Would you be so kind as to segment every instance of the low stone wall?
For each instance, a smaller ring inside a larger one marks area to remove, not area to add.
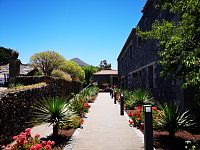
[[[47,82],[47,85],[43,85],[36,88],[27,89],[25,88],[21,90],[8,91],[0,94],[0,135],[14,135],[22,131],[29,126],[30,126],[30,121],[32,120],[33,116],[32,114],[34,110],[34,107],[35,103],[41,100],[46,97],[53,97],[57,96],[70,98],[68,97],[72,96],[71,93],[78,93],[81,89],[81,84],[78,82],[74,82],[66,81],[61,79],[57,79],[49,77],[19,77],[21,78],[17,78],[17,81],[25,85],[30,84],[42,82]]]

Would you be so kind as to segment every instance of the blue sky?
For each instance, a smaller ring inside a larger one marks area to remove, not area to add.
[[[117,58],[132,28],[136,26],[142,14],[141,11],[146,1],[147,0],[0,0],[0,18],[1,22],[0,27],[0,46],[13,49],[19,52],[22,63],[28,63],[30,58],[34,53],[49,50],[57,51],[67,59],[77,57],[90,64],[95,66],[99,65],[100,61],[106,59],[108,63],[111,63],[113,69],[117,69]]]

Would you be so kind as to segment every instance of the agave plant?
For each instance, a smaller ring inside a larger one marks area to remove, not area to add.
[[[170,136],[173,137],[174,137],[175,133],[180,130],[185,129],[194,125],[195,125],[194,120],[192,119],[190,114],[189,111],[186,111],[182,113],[179,108],[179,107],[174,104],[167,103],[161,104],[158,103],[158,107],[160,108],[161,112],[160,116],[160,120],[158,122],[158,127],[167,131],[168,131]]]
[[[149,92],[145,90],[141,89],[137,89],[135,90],[134,90],[132,94],[133,96],[134,102],[133,100],[133,105],[137,106],[138,105],[143,105],[152,103],[153,100],[152,97],[151,97]]]
[[[126,100],[133,99],[133,92],[131,91],[125,90],[123,91],[124,97]]]
[[[70,115],[71,115],[71,113],[68,108],[66,101],[66,100],[59,97],[54,97],[56,98],[50,98],[44,99],[40,102],[36,104],[35,110],[36,110],[34,114],[35,118],[38,123],[49,123],[53,125],[53,136],[57,136],[58,134],[59,124],[61,123],[65,123]]]

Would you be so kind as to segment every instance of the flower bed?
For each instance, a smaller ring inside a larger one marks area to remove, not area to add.
[[[129,123],[130,127],[135,127],[139,129],[143,132],[144,132],[144,120],[143,105],[152,105],[153,128],[154,146],[155,148],[160,150],[165,149],[170,149],[168,150],[175,149],[185,149],[185,142],[186,140],[188,144],[188,148],[193,149],[191,150],[196,150],[200,148],[200,134],[195,131],[196,134],[192,134],[191,132],[185,131],[192,128],[194,129],[197,124],[195,124],[195,121],[191,115],[189,111],[187,111],[183,112],[177,105],[169,103],[165,103],[161,104],[157,102],[154,101],[152,97],[149,96],[149,93],[144,90],[138,89],[139,90],[129,91],[123,91],[125,99],[124,101],[125,105],[125,109],[127,113],[130,118]]]
[[[91,97],[95,97],[98,93],[98,89],[96,88],[89,88],[90,93],[84,92],[80,93],[75,96],[71,101],[67,100],[61,97],[48,98],[44,99],[36,104],[34,107],[35,107],[34,118],[36,123],[51,123],[53,126],[53,134],[45,139],[42,139],[46,141],[52,140],[56,142],[55,146],[53,147],[49,147],[49,149],[53,148],[54,149],[62,149],[67,143],[69,139],[73,134],[76,128],[80,127],[84,122],[83,118],[85,113],[89,110],[90,106],[89,101]],[[46,148],[41,144],[45,144],[39,140],[39,135],[33,138],[31,136],[29,129],[26,129],[26,131],[21,133],[17,136],[14,136],[14,139],[17,140],[17,144],[15,144],[11,146],[9,145],[2,148],[18,150],[21,149],[30,149],[34,150],[44,149],[48,149],[47,145]]]
[[[11,144],[6,145],[8,146],[2,146],[1,148],[5,150],[30,150],[28,149],[33,150],[51,150],[53,145],[55,144],[55,142],[50,140],[46,141],[42,140],[39,139],[40,135],[38,134],[36,134],[33,138],[31,134],[31,130],[32,129],[28,128],[24,131],[26,132],[22,132],[18,135],[17,136],[13,136],[13,138],[14,142]]]

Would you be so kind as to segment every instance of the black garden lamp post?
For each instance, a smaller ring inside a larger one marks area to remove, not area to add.
[[[116,104],[116,91],[114,91],[114,104]]]
[[[152,106],[150,105],[145,105],[143,106],[144,116],[144,149],[147,150],[153,150],[153,135],[152,120]]]
[[[124,95],[122,93],[120,96],[120,115],[124,115]]]

